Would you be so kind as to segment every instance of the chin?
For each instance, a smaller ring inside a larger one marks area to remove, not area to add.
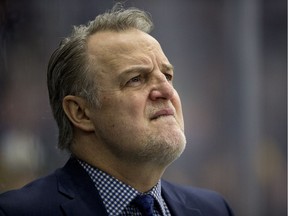
[[[176,135],[176,134],[171,133],[167,136],[157,137],[158,139],[151,142],[150,141],[148,152],[150,152],[150,159],[154,161],[158,164],[162,166],[167,166],[180,157],[184,150],[186,146],[186,138],[183,132],[181,130],[181,133]]]
[[[164,155],[166,155],[163,159],[163,163],[166,163],[168,165],[172,163],[174,161],[179,158],[185,149],[186,145],[186,140],[185,135],[182,139],[177,141],[177,142],[170,144],[170,148],[165,152],[164,151]]]

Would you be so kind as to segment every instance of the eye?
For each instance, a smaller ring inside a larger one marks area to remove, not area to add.
[[[143,77],[142,79],[141,75],[137,75],[139,76],[136,76],[132,78],[129,80],[128,81],[126,84],[126,86],[136,86],[142,83]]]
[[[166,72],[165,76],[168,81],[172,81],[173,77],[171,74],[167,74]]]

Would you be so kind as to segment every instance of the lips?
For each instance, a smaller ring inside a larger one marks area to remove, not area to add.
[[[174,116],[174,110],[170,108],[164,108],[166,109],[162,109],[153,114],[153,115],[151,119],[152,120],[158,119],[158,118],[166,116]]]

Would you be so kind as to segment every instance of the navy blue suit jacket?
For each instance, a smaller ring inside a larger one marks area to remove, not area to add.
[[[56,170],[53,174],[33,182],[18,190],[10,191],[0,195],[0,216],[78,216],[106,216],[107,213],[96,188],[94,184],[84,169],[79,164],[76,159],[71,158],[63,168]],[[162,180],[162,194],[172,214],[176,216],[232,216],[232,212],[222,197],[216,193],[206,190],[180,186]]]

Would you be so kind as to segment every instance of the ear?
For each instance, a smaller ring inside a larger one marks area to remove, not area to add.
[[[70,95],[66,95],[68,96],[65,96],[62,103],[63,109],[66,115],[74,126],[82,130],[87,132],[91,132],[94,131],[94,126],[91,120],[89,113],[89,108],[86,101],[82,98],[77,96]]]

